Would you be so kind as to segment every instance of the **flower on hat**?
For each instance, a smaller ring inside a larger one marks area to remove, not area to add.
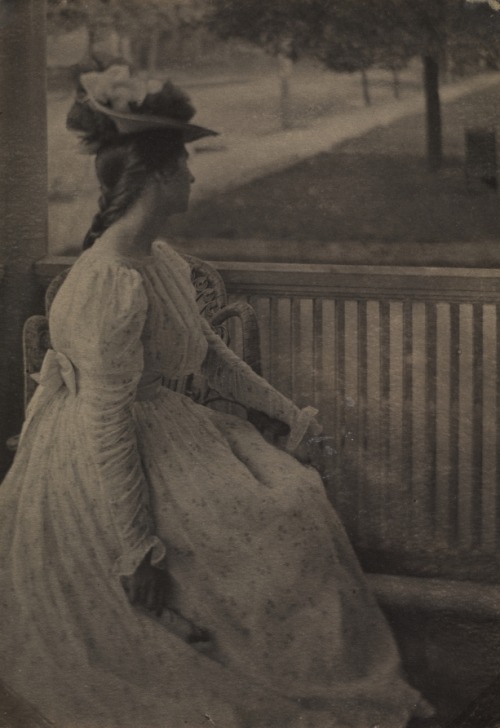
[[[194,114],[194,110],[187,95],[169,81],[164,83],[156,79],[148,79],[137,77],[131,77],[129,66],[114,64],[104,71],[83,73],[80,77],[80,82],[87,93],[92,99],[116,112],[123,113],[145,113],[162,116],[166,116],[183,121],[188,121]]]
[[[90,94],[93,99],[117,112],[130,112],[132,104],[139,105],[143,102],[148,92],[148,82],[143,79],[130,76],[130,69],[124,65],[112,65],[106,71],[85,73],[80,76],[80,81],[85,90]]]

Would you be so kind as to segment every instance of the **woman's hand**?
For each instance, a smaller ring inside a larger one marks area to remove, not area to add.
[[[298,459],[303,463],[314,467],[318,472],[327,491],[331,490],[335,481],[335,463],[337,455],[334,438],[321,433],[317,434],[306,433],[306,435],[303,439],[294,455]]]
[[[157,617],[161,616],[163,610],[167,605],[167,599],[171,596],[173,589],[173,582],[167,571],[158,568],[150,564],[150,554],[147,554],[132,576],[122,578],[122,583],[125,591],[131,604],[135,606],[140,606],[150,611],[154,612]]]
[[[310,423],[307,430],[298,446],[293,452],[293,456],[303,464],[314,464],[312,461],[319,441],[321,440],[322,427],[314,417]]]

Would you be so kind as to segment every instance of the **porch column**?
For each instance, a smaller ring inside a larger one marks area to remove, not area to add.
[[[47,253],[47,124],[46,99],[46,0],[0,0],[0,220],[0,261],[4,268],[4,275],[0,283],[0,344],[2,351],[0,362],[0,475],[4,473],[10,462],[11,457],[6,447],[6,439],[19,431],[23,419],[22,356],[21,334],[24,321],[30,314],[42,312],[42,292],[35,279],[33,263]]]

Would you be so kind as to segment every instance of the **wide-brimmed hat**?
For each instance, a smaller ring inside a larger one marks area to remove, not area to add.
[[[118,134],[125,135],[153,130],[170,129],[181,132],[184,143],[189,143],[205,137],[219,135],[216,131],[189,122],[196,112],[187,94],[171,82],[131,76],[129,66],[116,64],[103,71],[94,71],[81,74],[79,78],[80,88],[78,102],[88,105],[93,111],[103,115],[113,122]]]

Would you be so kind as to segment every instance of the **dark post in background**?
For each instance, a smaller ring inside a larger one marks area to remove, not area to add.
[[[4,274],[0,282],[0,476],[4,473],[12,459],[6,447],[7,438],[19,431],[23,416],[22,378],[22,349],[21,336],[23,323],[28,316],[41,311],[42,296],[34,275],[33,263],[47,252],[47,124],[46,99],[46,0],[0,0],[0,259]]]

